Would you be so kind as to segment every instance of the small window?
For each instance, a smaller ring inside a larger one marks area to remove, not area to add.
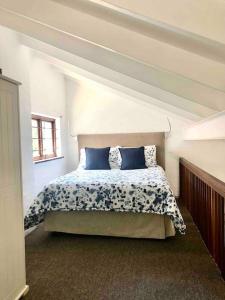
[[[53,118],[36,115],[32,115],[32,138],[33,160],[35,161],[44,160],[52,158],[57,157],[57,152],[58,148],[57,143],[57,138],[58,134],[56,128],[56,119]]]

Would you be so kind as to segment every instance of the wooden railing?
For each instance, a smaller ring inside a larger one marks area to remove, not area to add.
[[[224,216],[225,212],[225,183],[219,180],[181,157],[180,162],[180,200],[187,208],[192,216],[193,220],[197,226],[208,249],[221,271],[223,277],[225,280],[225,220]]]

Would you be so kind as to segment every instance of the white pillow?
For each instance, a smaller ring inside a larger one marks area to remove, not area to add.
[[[148,145],[150,146],[145,146],[144,149],[145,157],[145,161],[146,167],[153,167],[157,165],[156,156],[156,146],[154,145]]]
[[[120,169],[122,161],[122,160],[119,149],[120,146],[115,146],[117,147],[112,147],[110,148],[109,159],[110,168],[113,169]],[[81,148],[80,151],[80,161],[77,169],[80,170],[85,169],[86,165],[86,155],[85,148]]]
[[[109,162],[111,169],[120,169],[122,162],[122,158],[119,150],[120,146],[115,146],[117,147],[111,147],[110,149],[109,158]]]
[[[81,170],[85,169],[86,165],[86,155],[85,150],[86,149],[82,148],[80,150],[80,159],[79,164],[77,169],[80,170]]]

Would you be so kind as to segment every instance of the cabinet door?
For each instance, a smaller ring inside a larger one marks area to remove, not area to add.
[[[25,286],[25,257],[24,240],[23,217],[21,182],[20,143],[19,118],[18,95],[18,86],[6,80],[0,79],[0,299],[6,299],[8,300],[15,299],[17,296]]]

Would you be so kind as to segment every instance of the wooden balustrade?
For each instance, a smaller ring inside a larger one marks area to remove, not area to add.
[[[183,158],[180,158],[180,200],[187,208],[192,216],[193,220],[198,228],[207,247],[221,271],[223,277],[225,280],[225,220],[224,216],[225,212],[225,183],[212,176]]]

